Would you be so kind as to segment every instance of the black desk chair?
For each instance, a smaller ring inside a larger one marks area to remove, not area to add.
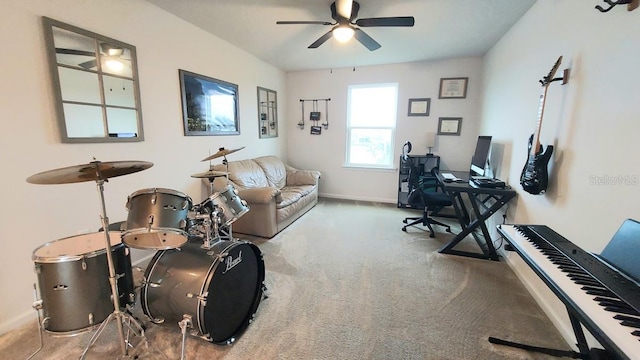
[[[448,194],[442,192],[442,186],[439,182],[436,176],[438,169],[437,167],[432,169],[429,176],[425,176],[421,177],[418,170],[412,161],[408,161],[409,165],[408,187],[409,186],[408,204],[415,208],[423,208],[423,213],[421,217],[408,217],[403,220],[404,225],[401,230],[406,232],[408,226],[422,225],[428,228],[430,232],[430,237],[436,237],[432,225],[444,226],[447,232],[451,232],[450,226],[434,219],[429,216],[430,213],[437,213],[445,207],[452,206],[452,201]]]

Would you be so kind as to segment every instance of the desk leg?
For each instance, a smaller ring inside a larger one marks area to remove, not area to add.
[[[447,244],[439,250],[439,252],[449,254],[484,259],[490,259],[495,261],[499,261],[498,256],[486,227],[485,220],[487,219],[510,200],[514,196],[494,196],[495,201],[493,205],[486,209],[484,213],[479,208],[478,203],[477,194],[468,193],[468,195],[476,216],[475,220],[469,223],[465,223],[460,215],[462,208],[466,208],[462,202],[460,193],[451,194],[454,199],[454,209],[459,205],[455,204],[459,199],[461,208],[455,210],[459,216],[460,224],[462,228],[462,232],[457,235]],[[476,241],[482,250],[482,254],[452,249],[469,234],[473,234]],[[479,227],[481,227],[487,249],[484,248],[483,243],[473,232]]]

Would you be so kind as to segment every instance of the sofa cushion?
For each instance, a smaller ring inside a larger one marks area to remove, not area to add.
[[[228,162],[229,180],[230,180],[241,189],[248,188],[265,187],[270,186],[263,170],[257,163],[252,160],[242,160],[239,161]],[[213,169],[221,171],[227,171],[225,165],[216,165]]]
[[[270,186],[272,186],[278,189],[282,189],[286,185],[287,181],[287,173],[285,165],[278,157],[274,156],[264,156],[253,159],[253,161],[259,165],[262,169]]]
[[[303,197],[309,194],[314,190],[315,186],[306,185],[308,186],[288,186],[282,189],[281,190],[282,201],[278,202],[276,205],[277,208],[280,209],[290,205],[298,201]]]

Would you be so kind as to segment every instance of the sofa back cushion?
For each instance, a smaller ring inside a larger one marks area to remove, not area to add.
[[[230,180],[241,189],[248,188],[264,187],[269,186],[267,179],[263,170],[257,163],[250,159],[249,160],[233,161],[228,162],[229,180]],[[227,171],[225,165],[216,165],[213,170],[223,171]]]
[[[269,185],[278,189],[282,189],[286,184],[287,175],[286,170],[285,164],[278,157],[274,156],[264,156],[253,159],[253,161],[259,165],[262,169]]]

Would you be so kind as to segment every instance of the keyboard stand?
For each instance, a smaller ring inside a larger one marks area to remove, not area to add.
[[[576,341],[576,345],[579,351],[577,352],[569,350],[560,350],[534,346],[504,340],[493,337],[487,338],[490,343],[518,348],[534,352],[542,353],[558,357],[567,357],[580,359],[599,360],[619,359],[611,355],[616,353],[601,340],[605,335],[598,330],[594,328],[590,321],[584,321],[585,317],[581,309],[572,307],[572,302],[562,295],[562,292],[544,272],[530,257],[517,246],[513,246],[507,235],[499,226],[498,231],[504,236],[507,243],[511,244],[520,257],[563,303],[567,311],[572,327]],[[590,349],[583,330],[583,325],[605,349],[592,348]]]
[[[579,321],[569,308],[567,308],[568,313],[577,342],[577,346],[580,352],[578,352],[571,350],[563,350],[541,347],[504,340],[489,336],[488,341],[494,344],[512,347],[534,352],[546,354],[556,357],[567,357],[577,359],[589,359],[593,360],[600,359],[609,359],[607,353],[601,349],[589,349],[582,327]]]

